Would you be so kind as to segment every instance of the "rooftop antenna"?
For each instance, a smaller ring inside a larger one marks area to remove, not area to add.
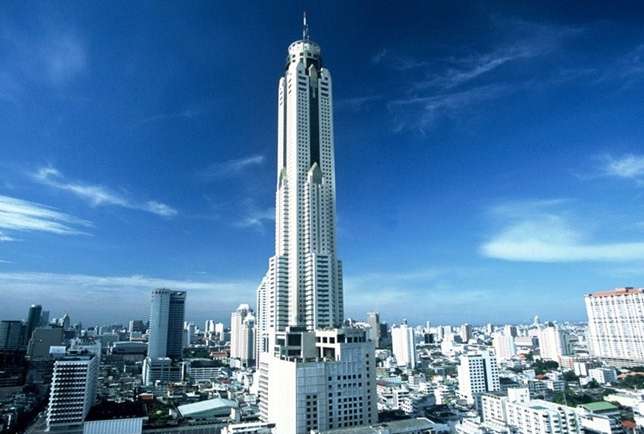
[[[309,41],[309,26],[308,26],[306,13],[304,10],[303,17],[303,30],[302,37],[304,41]]]

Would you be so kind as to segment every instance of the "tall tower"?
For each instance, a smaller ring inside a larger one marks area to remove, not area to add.
[[[176,360],[181,358],[183,347],[183,332],[185,308],[186,291],[175,291],[167,289],[156,289],[152,293],[150,316],[150,332],[148,354],[149,358],[161,358],[168,357]]]
[[[31,305],[28,312],[28,316],[26,326],[26,330],[25,341],[28,342],[32,335],[35,328],[39,326],[41,321],[42,307],[41,305]]]
[[[344,315],[342,275],[342,263],[337,259],[336,236],[336,197],[331,74],[323,64],[320,46],[311,40],[305,15],[302,39],[290,43],[283,74],[278,83],[278,110],[275,254],[270,258],[268,270],[258,287],[256,320],[259,402],[261,419],[276,424],[276,430],[282,434],[302,434],[317,430],[351,427],[374,423],[377,419],[377,400],[375,390],[374,343],[368,339],[364,329],[341,328]]]
[[[305,17],[303,37],[289,46],[283,75],[278,84],[277,173],[275,255],[269,259],[269,268],[258,289],[258,327],[263,338],[270,331],[282,331],[288,326],[300,326],[312,331],[318,328],[340,326],[343,320],[342,264],[336,257],[336,202],[332,96],[332,82],[329,70],[323,66],[320,46],[309,38],[308,26]]]

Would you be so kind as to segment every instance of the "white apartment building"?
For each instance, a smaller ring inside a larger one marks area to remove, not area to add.
[[[571,347],[568,333],[553,324],[540,329],[538,336],[540,352],[542,359],[555,361],[559,364],[561,356],[572,354],[572,348]]]
[[[85,417],[95,402],[96,396],[98,365],[98,358],[94,355],[82,355],[80,356],[66,356],[54,363],[47,413],[47,430],[51,431],[82,426]]]
[[[458,371],[459,395],[471,405],[475,403],[479,395],[486,392],[497,391],[500,389],[499,373],[496,358],[494,354],[487,351],[482,351],[477,353],[468,353],[461,356]]]
[[[595,380],[600,384],[614,383],[617,382],[617,371],[613,368],[609,368],[601,367],[599,368],[593,368],[588,370],[588,376]]]
[[[612,290],[592,293],[585,296],[585,301],[588,320],[588,334],[589,350],[592,355],[599,358],[620,363],[631,364],[644,363],[644,288],[625,287]]]
[[[244,366],[247,366],[255,360],[255,318],[252,310],[248,304],[241,304],[231,315],[231,341],[230,354],[231,358],[240,360]]]
[[[416,343],[415,334],[413,328],[404,323],[397,326],[395,325],[391,328],[392,346],[393,353],[398,366],[405,366],[413,369],[416,365]]]
[[[515,342],[515,338],[511,335],[508,335],[501,331],[493,334],[493,345],[494,351],[498,360],[505,361],[512,359],[517,354]]]

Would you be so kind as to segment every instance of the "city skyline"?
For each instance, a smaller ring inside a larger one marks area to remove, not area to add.
[[[644,35],[636,14],[595,9],[541,13],[528,8],[478,4],[466,13],[447,6],[414,3],[415,12],[389,11],[383,3],[366,12],[355,4],[308,9],[314,39],[322,45],[338,86],[334,89],[338,186],[338,256],[344,263],[345,317],[363,319],[369,311],[380,311],[383,321],[439,324],[528,322],[537,313],[542,319],[584,320],[584,297],[586,293],[637,284],[644,274],[644,235],[640,218],[644,155],[640,82],[644,79]],[[0,288],[3,294],[2,318],[23,318],[30,304],[41,304],[56,317],[70,310],[74,321],[105,323],[147,317],[149,292],[160,286],[188,292],[186,320],[225,319],[238,304],[255,302],[255,291],[269,256],[273,254],[276,79],[283,69],[284,47],[296,38],[302,8],[291,2],[285,15],[258,4],[251,12],[229,5],[197,5],[186,13],[169,4],[157,9],[136,4],[125,18],[116,8],[92,7],[85,11],[39,5],[38,19],[32,21],[16,3],[2,12],[3,31],[0,48],[11,62],[0,70],[0,121],[6,152],[0,164]],[[355,49],[346,46],[346,40],[361,40]],[[81,297],[84,309],[68,308]],[[112,28],[119,21],[125,30],[117,35]],[[463,32],[445,32],[458,22]],[[145,27],[133,26],[146,13]]]

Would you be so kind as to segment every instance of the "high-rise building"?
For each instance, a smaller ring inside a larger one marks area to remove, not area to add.
[[[517,337],[518,335],[516,326],[512,325],[505,325],[504,328],[504,333],[513,337]]]
[[[169,357],[177,360],[182,357],[183,345],[183,335],[185,308],[186,291],[175,291],[167,289],[156,289],[152,293],[150,316],[150,324],[148,350],[148,356],[152,358],[158,358]]]
[[[497,332],[493,334],[493,345],[496,356],[498,360],[509,360],[513,358],[517,354],[515,342],[515,338],[511,335],[507,335],[503,332]]]
[[[143,379],[146,385],[150,385],[157,381],[173,381],[180,376],[181,368],[171,362],[182,359],[184,345],[184,323],[186,292],[166,289],[156,289],[152,293],[149,330],[148,353],[143,365]]]
[[[231,321],[230,332],[231,336],[230,341],[230,357],[239,360],[244,359],[248,360],[248,350],[249,352],[247,337],[243,337],[244,329],[244,322],[247,316],[252,314],[252,310],[248,304],[241,304],[231,315]]]
[[[588,320],[588,342],[591,355],[609,361],[621,364],[644,364],[644,288],[625,287],[607,291],[596,292],[585,296],[585,301]]]
[[[240,359],[243,366],[251,366],[255,360],[255,324],[256,320],[254,315],[250,314],[245,317],[241,327],[240,340]]]
[[[49,325],[49,321],[50,313],[49,311],[43,310],[41,313],[40,325],[41,327],[45,327]]]
[[[33,332],[36,327],[40,326],[42,311],[42,305],[31,305],[29,309],[27,318],[26,327],[25,341],[28,342],[31,337]]]
[[[340,328],[344,318],[342,267],[336,252],[336,204],[332,98],[332,82],[330,72],[323,64],[319,45],[310,40],[305,18],[303,38],[289,45],[284,72],[278,83],[278,114],[275,254],[270,258],[267,271],[257,290],[257,328],[260,414],[263,421],[276,423],[276,432],[283,434],[303,434],[311,431],[350,427],[377,422],[375,387],[374,343],[368,340],[364,329]]]
[[[470,324],[466,323],[460,326],[460,333],[459,333],[462,342],[467,343],[472,337],[472,327]]]
[[[458,377],[459,393],[462,399],[466,400],[470,404],[474,404],[483,392],[498,391],[500,387],[499,373],[495,354],[486,351],[482,351],[477,353],[468,353],[461,356],[458,368]]]
[[[561,356],[573,354],[568,333],[557,326],[551,324],[539,330],[539,342],[540,354],[543,359],[555,361],[560,364]]]
[[[374,344],[378,349],[379,345],[381,327],[380,320],[380,316],[378,312],[369,312],[367,315],[367,322],[370,327],[368,332],[368,336],[370,340],[374,342]]]
[[[404,323],[397,326],[395,325],[391,328],[392,344],[392,350],[398,366],[406,366],[413,369],[416,365],[416,341],[413,327],[408,326],[406,322],[402,322]]]
[[[24,337],[25,327],[22,321],[16,320],[2,320],[0,323],[0,350],[12,351],[16,351],[20,349],[24,349]]]
[[[85,417],[94,403],[96,398],[98,366],[98,358],[93,355],[81,355],[75,356],[69,355],[55,362],[50,392],[47,414],[47,427],[48,431],[64,430],[82,425]]]

